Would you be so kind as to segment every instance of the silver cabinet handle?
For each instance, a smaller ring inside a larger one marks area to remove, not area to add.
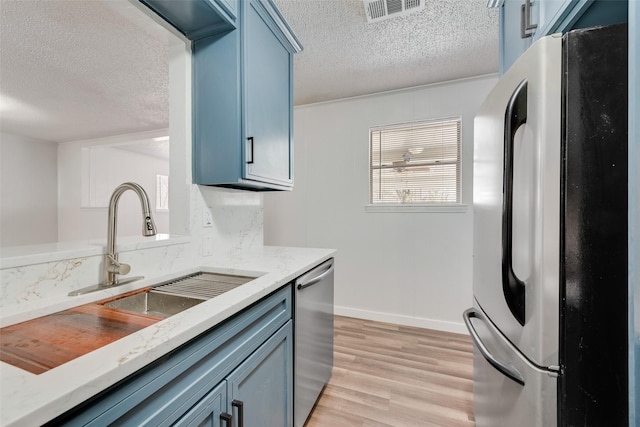
[[[478,318],[482,320],[474,309],[470,308],[464,312],[463,317],[465,323],[469,331],[475,346],[476,346],[485,359],[495,368],[510,379],[523,386],[525,385],[524,379],[520,373],[511,365],[505,362],[501,361],[491,354],[479,337],[471,322],[471,318]]]
[[[534,34],[526,32],[533,30],[537,28],[537,24],[531,24],[531,0],[525,0],[524,4],[521,7],[521,38],[528,38]]]

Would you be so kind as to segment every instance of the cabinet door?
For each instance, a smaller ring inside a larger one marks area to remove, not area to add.
[[[500,29],[500,75],[504,74],[521,54],[532,44],[532,37],[521,38],[521,10],[524,0],[505,0],[500,12],[500,18],[501,22]],[[536,15],[536,5],[532,5],[532,21],[536,22],[533,17]]]
[[[281,42],[275,32],[276,28],[258,0],[252,0],[242,4],[244,11],[243,20],[244,48],[243,63],[244,81],[243,92],[245,125],[244,129],[245,147],[245,178],[263,182],[286,185],[292,185],[291,146],[292,89],[291,84],[292,55]]]
[[[539,24],[535,39],[557,32],[565,32],[573,28],[573,25],[585,12],[589,8],[594,4],[603,2],[584,0],[545,0],[540,2],[539,9]],[[605,8],[609,9],[613,5],[621,2],[611,2],[607,1]],[[602,19],[606,22],[605,12]]]
[[[539,11],[539,31],[533,39],[536,39],[546,35],[558,32],[564,33],[573,29],[584,28],[595,26],[611,25],[628,21],[628,6],[629,2],[626,0],[545,0],[540,2]]]
[[[574,0],[545,0],[539,3],[539,27],[540,31],[535,35],[539,38],[550,33],[555,30],[555,26],[560,23],[562,17],[572,4],[577,2]]]
[[[276,427],[287,427],[292,426],[293,420],[292,414],[293,404],[293,367],[292,362],[293,352],[292,321],[289,321],[235,370],[228,376],[228,401],[227,410],[233,414],[234,426],[241,427],[263,426]]]
[[[177,427],[232,427],[221,422],[221,417],[227,405],[226,396],[227,398],[227,385],[226,381],[222,381],[222,383],[217,386],[203,398],[179,420],[173,425]]]

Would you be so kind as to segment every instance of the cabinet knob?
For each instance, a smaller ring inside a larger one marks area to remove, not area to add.
[[[528,38],[534,34],[526,32],[533,30],[537,28],[537,24],[531,24],[531,0],[525,0],[524,4],[521,7],[521,38]]]

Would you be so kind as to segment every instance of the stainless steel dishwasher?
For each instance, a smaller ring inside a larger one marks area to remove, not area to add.
[[[301,276],[295,282],[295,307],[294,328],[295,332],[294,367],[294,427],[302,427],[307,419],[321,392],[330,379],[333,365],[334,267],[334,260],[330,259]]]

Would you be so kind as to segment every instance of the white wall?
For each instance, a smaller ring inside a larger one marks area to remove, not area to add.
[[[2,132],[0,136],[0,157],[1,161],[0,180],[0,247],[56,242],[57,236],[57,143],[39,140]]]
[[[170,190],[171,234],[190,237],[186,242],[144,249],[134,249],[118,253],[121,260],[132,265],[132,275],[142,275],[148,277],[158,277],[198,265],[214,262],[222,255],[229,256],[263,246],[263,195],[259,193],[194,185],[191,178],[191,48],[183,43],[171,47],[170,78],[171,104],[170,154],[171,186]],[[57,298],[66,298],[68,291],[102,281],[103,255],[67,259],[66,255],[47,254],[44,258],[52,261],[32,264],[31,257],[24,257],[25,264],[0,269],[0,309],[4,310],[8,306],[34,303],[36,307]],[[209,211],[212,222],[209,226],[204,226],[204,212]],[[60,166],[74,170],[79,169],[79,163]],[[68,143],[63,149],[70,148]]]
[[[271,245],[338,248],[335,294],[336,313],[345,315],[460,332],[466,332],[462,323],[462,312],[471,305],[472,257],[472,208],[473,116],[497,79],[494,75],[338,101],[297,107],[294,113],[295,151],[295,185],[292,193],[269,193],[264,196],[264,214],[265,244]],[[364,207],[368,202],[369,127],[394,123],[462,115],[462,202],[468,205],[467,212],[366,213]]]

